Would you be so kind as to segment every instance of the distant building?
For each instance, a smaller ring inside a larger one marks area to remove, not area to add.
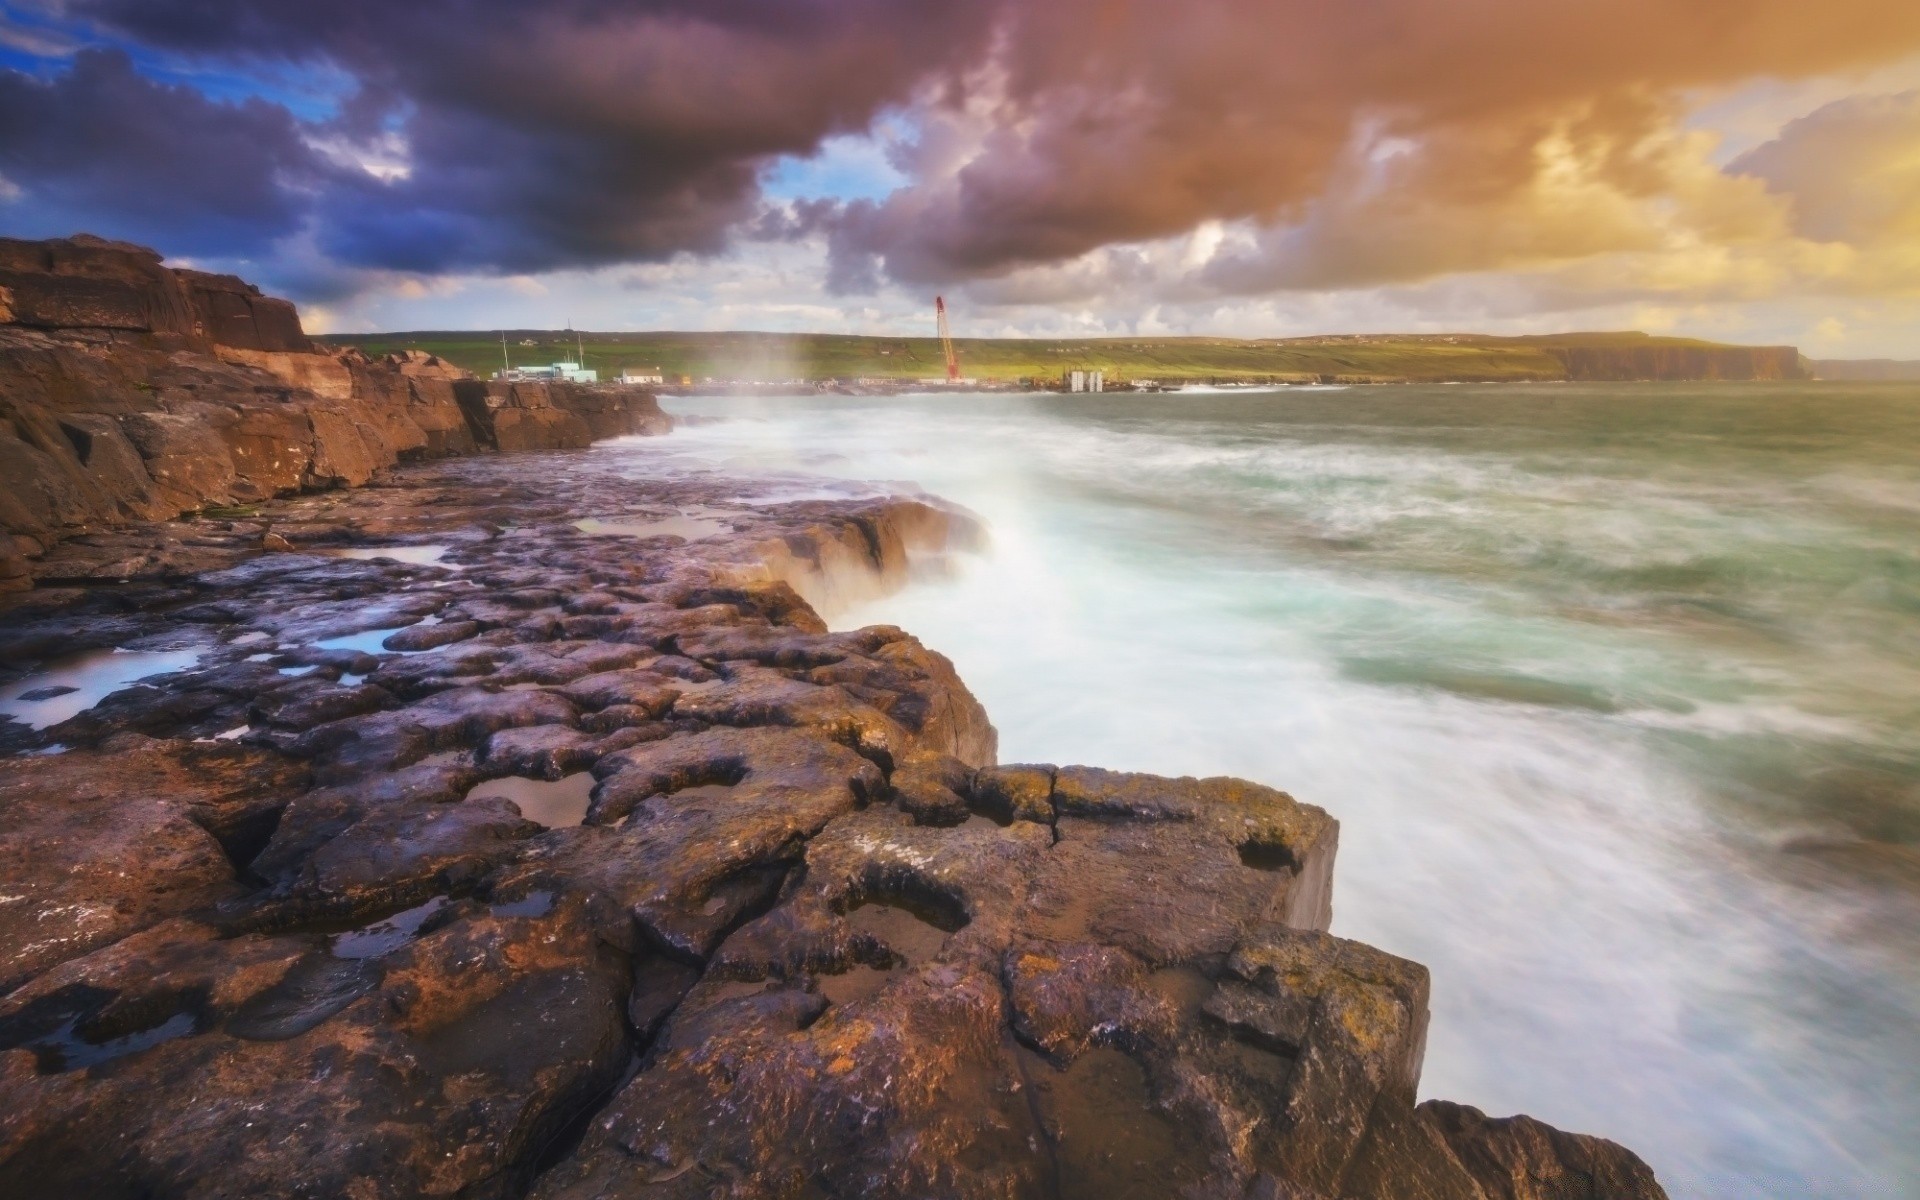
[[[1068,373],[1066,380],[1068,392],[1104,392],[1104,372],[1076,370]]]
[[[563,361],[544,366],[539,366],[504,369],[495,373],[494,380],[508,382],[551,382],[594,383],[598,381],[598,370],[583,368],[579,362]]]
[[[624,385],[661,385],[665,383],[665,377],[658,367],[636,371],[631,369],[625,371],[618,377],[618,382]]]

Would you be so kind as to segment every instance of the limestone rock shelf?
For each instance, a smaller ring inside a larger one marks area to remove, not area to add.
[[[0,654],[15,685],[63,655],[119,648],[191,652],[192,667],[147,679],[45,729],[0,721],[0,1192],[11,1195],[707,1197],[1648,1197],[1662,1194],[1644,1164],[1615,1144],[1415,1098],[1428,1011],[1424,968],[1327,934],[1338,825],[1322,810],[1241,780],[1160,779],[1088,768],[997,764],[995,730],[946,660],[892,627],[831,633],[813,608],[899,584],[914,556],[959,552],[981,536],[966,516],[920,500],[739,506],[738,481],[668,484],[620,480],[575,457],[455,460],[397,470],[380,486],[266,503],[255,521],[158,523],[69,542],[44,566],[64,578],[134,579],[16,595],[0,622]],[[509,777],[559,781],[587,772],[594,783],[580,823],[537,824],[479,783]],[[636,528],[694,508],[725,531],[699,539],[586,533],[588,517]],[[295,552],[259,554],[257,523],[271,523]]]

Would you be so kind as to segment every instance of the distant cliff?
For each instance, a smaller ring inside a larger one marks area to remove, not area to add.
[[[1645,344],[1619,344],[1609,345],[1537,343],[1562,364],[1568,380],[1611,382],[1652,381],[1753,381],[1809,379],[1809,374],[1797,349],[1790,346],[1752,347],[1699,343],[1648,338]]]
[[[427,353],[375,357],[317,346],[304,335],[295,307],[234,277],[169,269],[151,249],[84,237],[38,242],[0,239],[0,479],[0,591],[26,585],[27,563],[60,540],[115,525],[170,518],[205,507],[255,503],[302,490],[360,485],[397,462],[490,451],[581,447],[611,435],[664,432],[670,423],[650,394],[553,383],[489,384]]]

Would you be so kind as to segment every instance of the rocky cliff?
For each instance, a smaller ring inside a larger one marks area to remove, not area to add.
[[[599,437],[663,432],[670,423],[649,395],[568,385],[486,383],[428,356],[404,353],[371,360],[356,351],[319,350],[303,336],[295,308],[231,277],[165,268],[158,254],[142,248],[81,237],[45,243],[0,239],[0,518],[0,588],[25,586],[29,561],[60,540],[128,522],[163,519],[201,508],[249,504],[302,490],[362,484],[398,462],[478,452],[583,447]]]
[[[1796,348],[1699,345],[1657,342],[1642,346],[1545,345],[1541,347],[1563,365],[1568,380],[1602,382],[1670,381],[1755,381],[1807,379],[1809,374]]]
[[[203,350],[215,344],[262,351],[309,351],[309,346],[292,303],[268,297],[237,277],[165,268],[159,254],[143,247],[81,235],[73,238],[34,242],[0,238],[0,322],[45,330],[88,329],[152,335],[159,345]]]

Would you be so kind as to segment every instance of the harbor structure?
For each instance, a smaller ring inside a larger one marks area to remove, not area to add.
[[[576,334],[577,356],[575,360],[563,360],[540,366],[514,367],[509,356],[506,334],[502,332],[501,339],[503,367],[492,376],[498,382],[551,382],[558,381],[588,384],[598,382],[598,370],[583,367],[584,347],[580,335]]]
[[[598,381],[598,369],[584,368],[578,361],[561,361],[545,365],[502,369],[494,374],[494,380],[509,382],[549,382],[560,381],[578,383],[594,383]]]

